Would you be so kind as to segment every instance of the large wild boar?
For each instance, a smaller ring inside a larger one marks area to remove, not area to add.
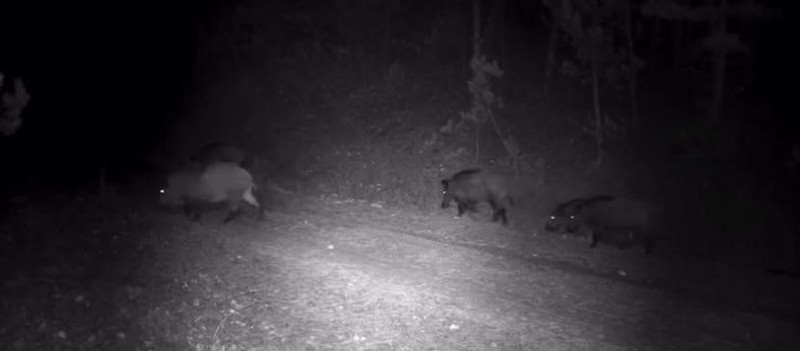
[[[579,213],[580,209],[584,206],[590,205],[602,201],[610,201],[614,199],[614,197],[606,195],[598,195],[598,196],[575,198],[560,204],[551,212],[545,226],[545,231],[553,233],[563,233],[565,232],[574,233],[580,228],[577,228],[577,222],[573,220],[573,216]]]
[[[204,167],[189,167],[170,173],[167,178],[168,186],[161,190],[160,203],[172,207],[182,206],[187,217],[193,221],[199,220],[205,208],[211,205],[224,203],[229,212],[223,223],[228,223],[240,214],[240,203],[243,201],[259,209],[259,221],[263,216],[260,205],[253,193],[257,188],[250,173],[236,164],[223,162],[216,162]]]
[[[458,210],[457,217],[461,217],[466,210],[476,211],[475,206],[480,202],[488,202],[493,210],[492,222],[500,220],[504,225],[507,224],[506,211],[506,207],[513,204],[513,200],[509,194],[508,183],[505,177],[478,169],[467,169],[456,173],[450,178],[441,180],[442,199],[441,208],[448,208],[453,200],[457,202]]]
[[[641,246],[645,254],[652,251],[653,241],[651,223],[653,210],[640,201],[622,197],[615,197],[609,200],[588,202],[578,207],[570,219],[570,224],[588,237],[590,247],[594,247],[600,242],[615,245],[621,249],[633,246]]]

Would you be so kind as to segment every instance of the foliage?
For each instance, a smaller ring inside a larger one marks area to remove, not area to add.
[[[706,22],[713,19],[717,14],[719,7],[711,5],[695,6],[680,3],[674,0],[647,0],[642,7],[642,15],[656,17],[668,20],[682,20],[700,22]],[[745,1],[731,5],[727,13],[735,18],[745,19],[751,21],[767,21],[775,18],[780,15],[778,12],[754,1]]]
[[[475,125],[476,133],[476,140],[475,155],[476,163],[480,156],[480,128],[489,121],[500,139],[507,153],[507,161],[516,169],[520,153],[519,145],[511,135],[505,136],[497,122],[495,111],[503,108],[503,101],[492,90],[492,78],[501,78],[504,73],[499,67],[497,61],[488,62],[484,56],[474,57],[470,65],[473,73],[472,79],[467,82],[468,87],[471,97],[471,106],[468,111],[460,113],[462,122],[468,122]]]
[[[554,1],[544,0],[543,3],[550,8],[554,26],[567,38],[573,51],[573,56],[562,61],[560,71],[565,75],[578,77],[584,82],[591,82],[593,105],[593,120],[590,127],[593,131],[597,148],[596,164],[602,163],[606,139],[605,133],[609,128],[603,124],[608,119],[601,109],[601,83],[617,89],[629,88],[631,109],[630,124],[636,125],[637,115],[636,73],[644,67],[644,61],[635,55],[633,48],[632,17],[630,0],[606,1],[583,0],[569,1]],[[552,52],[549,57],[551,62],[554,56]],[[554,31],[550,41],[556,37]]]
[[[502,101],[491,91],[491,78],[501,78],[504,72],[498,67],[497,61],[489,63],[483,55],[482,57],[473,59],[471,65],[473,76],[471,80],[467,82],[468,88],[471,95],[471,107],[469,111],[461,113],[461,117],[466,120],[473,123],[486,123],[494,113],[495,108],[502,108]]]
[[[447,137],[439,132],[432,117],[441,114],[442,108],[452,108],[431,103],[423,98],[415,98],[415,107],[408,109],[396,109],[380,102],[393,95],[393,89],[386,85],[382,84],[370,90],[369,99],[360,99],[356,93],[346,100],[341,100],[336,109],[342,113],[343,124],[333,127],[334,132],[311,128],[308,136],[318,141],[324,138],[325,142],[311,143],[298,161],[301,177],[314,188],[310,190],[347,197],[364,199],[397,206],[411,206],[428,207],[439,200],[437,180],[450,169],[464,166],[467,154],[466,150],[447,142]]]
[[[557,6],[555,12],[557,17],[552,21],[566,37],[574,51],[573,58],[563,58],[560,71],[567,76],[575,76],[586,80],[590,78],[589,69],[591,57],[598,61],[604,82],[615,88],[622,88],[627,86],[622,77],[626,77],[629,71],[639,72],[644,66],[646,62],[634,54],[634,62],[629,62],[627,49],[621,39],[625,30],[626,1],[604,1],[578,0],[561,2],[549,1],[543,1],[548,6]]]
[[[27,105],[31,98],[27,91],[21,78],[14,79],[12,88],[8,91],[4,90],[4,75],[0,72],[0,91],[2,91],[2,102],[0,106],[0,132],[6,136],[12,136],[21,127],[22,121],[22,112],[25,106]]]
[[[357,0],[313,6],[309,9],[271,2],[224,13],[226,17],[198,32],[207,61],[226,69],[220,84],[202,95],[194,114],[204,114],[217,124],[186,123],[202,131],[186,146],[198,145],[221,135],[222,139],[239,141],[258,155],[283,159],[269,161],[269,173],[296,180],[294,189],[334,194],[394,205],[435,206],[439,199],[437,179],[471,166],[513,168],[525,173],[532,171],[548,180],[540,202],[556,201],[565,196],[606,190],[609,182],[634,187],[627,173],[646,180],[650,188],[687,188],[688,180],[672,181],[682,167],[644,175],[642,163],[629,161],[623,150],[631,150],[626,140],[607,139],[608,154],[603,168],[619,171],[601,179],[589,171],[578,171],[590,161],[594,150],[584,134],[611,134],[628,128],[614,112],[614,100],[605,104],[600,123],[587,117],[585,89],[575,89],[571,79],[558,84],[551,107],[539,106],[528,97],[536,95],[529,78],[536,62],[491,62],[484,57],[470,61],[471,75],[464,89],[468,46],[458,44],[468,36],[469,16],[439,3],[430,5],[450,8],[431,11],[418,2],[418,7]],[[629,71],[642,69],[644,60],[624,56],[625,43],[621,41],[623,1],[595,2],[561,1],[570,6],[553,19],[574,49],[572,56],[561,58],[563,73],[584,79],[590,77],[590,58],[594,55],[603,89],[625,87]],[[664,137],[643,146],[647,160],[663,160],[661,152],[677,142],[671,131],[681,127],[655,127],[648,121],[641,132]],[[663,113],[662,120],[676,120],[682,114],[669,105],[653,105],[647,101],[647,113]],[[490,125],[500,137],[480,138],[480,155],[495,162],[475,158],[475,134]],[[536,57],[536,45],[521,45],[514,49]],[[509,83],[501,96],[494,85],[500,78]],[[634,33],[641,35],[639,23],[633,23]],[[649,40],[664,41],[660,32]],[[642,90],[648,94],[656,82]]]
[[[693,6],[680,3],[673,0],[648,0],[642,7],[641,12],[643,16],[675,21],[706,22],[712,22],[719,18],[720,11],[724,11],[726,16],[736,19],[751,22],[763,22],[773,20],[779,16],[777,12],[753,1],[749,1],[732,4],[724,10],[718,6]],[[721,32],[710,30],[701,39],[702,47],[708,51],[717,52],[734,52],[746,50],[747,46],[737,34],[728,32]]]
[[[728,125],[721,116],[724,103],[725,87],[728,80],[727,75],[730,69],[728,61],[731,54],[747,52],[753,43],[746,43],[742,38],[742,33],[735,33],[742,30],[750,23],[771,21],[779,17],[777,12],[753,1],[724,1],[710,5],[693,6],[679,3],[673,0],[649,0],[642,7],[642,15],[671,21],[673,26],[683,26],[685,22],[703,24],[703,32],[698,41],[691,43],[694,47],[703,49],[710,54],[710,60],[713,66],[711,80],[706,84],[711,84],[713,90],[710,98],[707,120],[710,127],[709,134],[713,139],[715,154],[724,155],[730,152],[732,141],[737,138],[735,126]],[[720,129],[734,130],[734,134],[719,133]]]

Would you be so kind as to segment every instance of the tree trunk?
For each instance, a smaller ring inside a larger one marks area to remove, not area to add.
[[[595,130],[594,128],[595,139],[597,146],[597,153],[596,164],[599,165],[603,162],[604,144],[604,125],[600,107],[599,80],[598,66],[596,48],[598,39],[600,36],[600,28],[595,26],[591,30],[589,37],[590,43],[590,55],[592,79],[592,89],[594,110],[595,122]]]
[[[506,56],[506,32],[507,0],[500,0],[499,9],[500,12],[498,21],[499,31],[497,41],[498,39],[500,62],[506,62],[507,57]]]
[[[473,63],[477,63],[481,53],[481,15],[480,11],[481,5],[480,0],[473,0],[473,54],[471,62]],[[476,152],[475,156],[477,164],[480,156],[480,127],[481,121],[476,121]],[[478,73],[473,67],[473,77]],[[474,95],[472,99],[475,99]]]
[[[649,37],[648,49],[649,53],[647,58],[649,62],[653,62],[656,64],[664,64],[663,59],[664,59],[660,53],[660,46],[661,40],[657,40],[663,38],[662,27],[664,20],[660,18],[656,17],[652,19],[654,22],[652,26],[652,31],[647,34]]]
[[[384,1],[384,33],[382,53],[381,61],[386,65],[389,64],[388,60],[389,56],[390,38],[390,27],[391,9],[391,5],[392,5],[390,1]]]
[[[725,78],[725,74],[727,62],[727,52],[718,47],[714,54],[714,78],[712,98],[710,109],[710,118],[713,123],[718,124],[720,122],[720,109],[722,104]],[[727,0],[722,0],[720,10],[719,8],[720,13],[714,25],[717,35],[722,35],[726,33],[727,21],[726,15],[727,5]]]
[[[473,56],[472,54],[473,59],[480,57],[481,53],[481,17],[480,10],[481,4],[480,0],[473,0]]]
[[[505,62],[505,58],[504,54],[505,50],[505,12],[506,0],[495,0],[494,3],[491,14],[487,22],[486,31],[483,36],[484,45],[483,50],[488,51],[490,55],[498,58],[501,63]],[[497,82],[497,89],[503,96],[507,90],[507,80],[501,80]],[[491,49],[487,49],[487,45],[491,47]]]
[[[545,71],[543,83],[543,92],[545,101],[549,100],[550,92],[555,69],[556,59],[555,53],[558,39],[558,22],[557,11],[555,7],[551,5],[550,10],[551,17],[550,28],[550,32],[548,42]]]
[[[480,158],[480,149],[481,125],[480,123],[476,123],[475,148],[475,158],[474,162],[475,164],[479,164]]]
[[[629,84],[631,116],[630,117],[630,130],[635,132],[638,128],[638,116],[637,93],[637,86],[636,57],[634,49],[632,21],[632,0],[628,0],[626,3],[626,25],[628,54],[628,78]]]
[[[727,66],[727,51],[721,48],[717,48],[717,50],[714,54],[714,81],[713,86],[712,99],[710,104],[709,117],[712,127],[717,129],[716,151],[717,155],[723,154],[727,148],[726,141],[733,137],[727,133],[721,133],[720,129],[724,127],[721,118],[721,110],[724,97],[723,94],[724,90],[726,66]],[[727,29],[727,0],[722,0],[718,17],[715,24],[716,30],[719,35],[725,34]]]

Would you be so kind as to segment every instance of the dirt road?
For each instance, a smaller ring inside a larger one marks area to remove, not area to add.
[[[111,215],[89,210],[72,230],[105,239],[64,241],[58,250],[90,252],[72,259],[71,269],[57,261],[7,275],[4,310],[12,316],[0,336],[18,349],[71,349],[312,350],[575,350],[800,349],[800,314],[796,297],[800,284],[792,279],[700,265],[697,261],[678,264],[665,258],[607,248],[589,250],[583,242],[514,229],[465,218],[457,221],[444,213],[423,214],[345,199],[310,197],[270,213],[265,223],[245,218],[224,226],[219,223],[223,214],[209,214],[199,223],[189,223],[179,215],[150,210],[134,216],[127,210]]]

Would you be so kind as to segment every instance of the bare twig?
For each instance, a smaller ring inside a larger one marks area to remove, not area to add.
[[[218,339],[217,340],[218,333],[221,329],[221,328],[226,321],[229,315],[227,314],[225,314],[223,319],[220,322],[217,327],[213,336],[213,339],[215,343]]]

